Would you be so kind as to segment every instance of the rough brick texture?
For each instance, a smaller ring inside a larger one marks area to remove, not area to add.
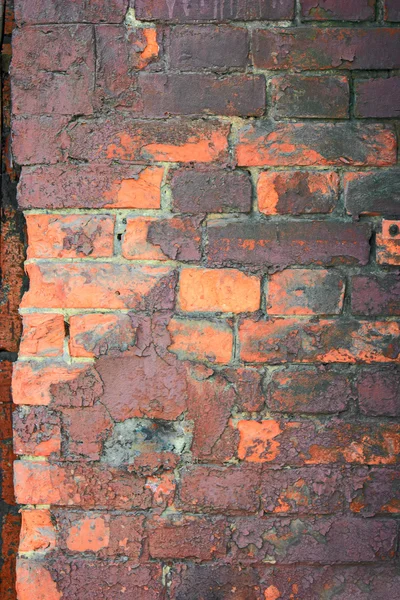
[[[15,493],[22,517],[16,585],[19,600],[383,600],[398,597],[400,486],[400,321],[400,195],[398,157],[400,38],[398,1],[386,0],[93,0],[16,0],[12,98],[12,163],[18,172],[18,203],[27,220],[26,293],[6,296],[12,324],[2,324],[0,333],[15,331],[11,359],[1,363],[6,462],[15,454]],[[13,370],[13,447],[9,383],[15,353],[20,352]],[[9,253],[7,265],[12,274],[22,255]],[[16,529],[13,511],[3,530]],[[22,340],[18,347],[19,307],[22,317]],[[13,547],[5,535],[3,554]],[[10,476],[1,490],[12,491]]]

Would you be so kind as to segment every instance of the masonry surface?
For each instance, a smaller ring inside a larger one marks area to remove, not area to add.
[[[20,175],[17,198],[26,220],[28,244],[25,265],[29,286],[20,304],[24,331],[13,371],[15,494],[23,512],[17,571],[17,600],[379,600],[397,597],[400,584],[398,568],[400,357],[400,184],[397,158],[400,79],[400,12],[397,0],[299,0],[186,0],[80,0],[16,0],[12,68],[12,153]]]

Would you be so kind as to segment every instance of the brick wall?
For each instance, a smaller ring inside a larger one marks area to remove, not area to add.
[[[399,115],[400,15],[397,1],[261,0],[139,0],[128,10],[128,0],[16,0],[16,29],[13,40],[13,156],[21,171],[17,199],[26,216],[28,239],[26,269],[30,285],[22,300],[23,335],[13,379],[16,500],[23,506],[17,590],[19,600],[157,600],[291,600],[395,598],[399,588],[397,565],[399,494],[399,351],[400,280],[399,275],[400,214],[396,119]]]

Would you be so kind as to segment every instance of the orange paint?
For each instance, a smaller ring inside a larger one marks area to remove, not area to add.
[[[137,178],[127,179],[123,179],[115,182],[111,190],[104,195],[105,199],[109,201],[104,207],[121,208],[154,209],[159,209],[161,202],[161,187],[164,171],[164,167],[150,167],[142,169]]]
[[[242,460],[259,463],[272,461],[278,456],[280,443],[275,439],[282,431],[278,422],[273,420],[260,422],[254,421],[247,421],[243,420],[238,422],[237,427],[240,434],[240,438],[238,452],[238,457]]]
[[[159,53],[159,45],[157,41],[157,30],[154,28],[150,29],[144,29],[143,31],[146,41],[146,45],[145,49],[141,52],[140,57],[138,64],[138,69],[142,69],[147,66],[150,62],[158,57]]]
[[[264,596],[265,600],[276,600],[281,597],[280,591],[279,590],[276,586],[272,585],[271,584],[264,592]]]
[[[157,218],[147,217],[137,217],[135,218],[128,219],[122,246],[122,255],[126,258],[132,260],[168,260],[168,258],[159,247],[154,245],[147,241],[148,237],[149,228],[151,224],[157,221]]]
[[[61,600],[63,594],[58,591],[56,584],[53,580],[48,570],[38,561],[31,561],[20,559],[17,562],[17,581],[16,585],[18,600]]]
[[[104,518],[99,517],[95,518],[84,518],[77,522],[77,525],[71,527],[66,543],[68,548],[72,551],[82,552],[89,551],[96,552],[108,546],[110,539],[110,532],[108,523]]]

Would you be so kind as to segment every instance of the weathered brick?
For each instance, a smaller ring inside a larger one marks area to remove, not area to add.
[[[94,357],[109,353],[113,351],[125,351],[130,347],[134,345],[136,337],[136,328],[127,314],[99,313],[88,313],[80,315],[74,315],[70,317],[70,333],[69,348],[71,356],[78,357]]]
[[[345,283],[342,277],[333,271],[308,269],[288,269],[272,275],[268,282],[267,305],[267,313],[273,315],[300,315],[323,314],[327,315],[340,314],[342,310],[345,290]]]
[[[171,320],[168,328],[171,334],[172,342],[169,348],[171,351],[177,354],[179,358],[186,358],[190,360],[194,360],[207,361],[213,363],[226,363],[230,362],[233,348],[233,336],[231,328],[224,322],[214,322],[202,320],[184,320],[175,318]]]
[[[260,280],[256,277],[246,275],[240,271],[232,269],[220,269],[216,270],[206,269],[185,268],[180,272],[178,301],[182,311],[189,312],[232,312],[236,313],[257,311],[260,307]]]
[[[126,258],[132,260],[163,260],[198,261],[201,257],[201,242],[200,219],[195,217],[174,217],[170,219],[158,219],[154,217],[136,217],[127,219],[127,224],[122,246],[122,255]]]
[[[15,17],[18,24],[57,23],[88,22],[98,23],[99,22],[123,22],[127,8],[127,0],[110,0],[106,2],[102,0],[91,0],[90,4],[82,0],[75,1],[71,3],[60,3],[53,0],[16,0],[14,4],[15,8]]]
[[[12,97],[12,106],[14,114],[36,115],[54,114],[65,115],[88,115],[93,113],[94,59],[94,44],[92,27],[86,25],[52,26],[43,27],[26,27],[22,30],[16,29],[13,36],[13,55],[12,70],[13,74]]]
[[[31,167],[23,168],[18,189],[18,200],[20,208],[47,208],[51,209],[70,208],[108,208],[159,209],[161,200],[161,187],[164,171],[162,167],[125,166],[117,165],[108,166],[101,165],[68,165],[67,169],[63,166]]]
[[[199,512],[231,514],[238,514],[255,513],[259,507],[258,492],[260,477],[259,470],[251,465],[219,467],[212,467],[197,465],[186,467],[181,473],[177,506],[182,509],[191,512]]]
[[[249,45],[247,29],[228,26],[203,26],[201,27],[177,27],[170,31],[168,39],[168,50],[170,65],[175,69],[182,71],[191,71],[201,69],[226,70],[230,68],[235,69],[244,69],[249,61],[248,57]]]
[[[246,125],[240,130],[236,151],[236,158],[240,166],[342,166],[346,165],[359,166],[390,166],[396,163],[396,141],[392,127],[379,124],[335,123],[273,123],[269,121],[260,120]]]
[[[98,403],[93,406],[78,408],[67,408],[62,410],[62,424],[64,440],[63,456],[71,460],[80,460],[84,459],[95,460],[99,460],[101,455],[104,441],[109,437],[113,427],[113,423],[107,410],[103,405]]]
[[[324,21],[328,20],[341,21],[361,21],[374,20],[375,16],[375,0],[336,0],[333,2],[330,0],[320,0],[316,3],[315,0],[302,0],[301,4],[302,12],[302,17],[304,20],[317,21]]]
[[[149,117],[165,117],[171,115],[203,115],[252,116],[260,116],[264,113],[266,100],[266,86],[264,76],[255,75],[233,75],[221,78],[214,75],[204,74],[185,74],[143,73],[138,76],[138,83],[140,96],[143,100],[143,115]]]
[[[397,0],[385,0],[385,19],[389,21],[399,22],[400,20],[400,8],[399,8]]]
[[[398,336],[400,329],[399,324],[395,322],[368,322],[345,319],[341,320],[321,320],[317,322],[310,320],[298,320],[294,318],[281,319],[277,318],[265,321],[244,320],[239,330],[239,334],[241,346],[241,358],[246,362],[265,362],[273,364],[296,361],[301,362],[347,362],[351,363],[360,362],[387,362],[399,360],[400,344]]]
[[[115,217],[110,215],[59,215],[54,214],[30,214],[26,215],[28,242],[27,258],[83,258],[87,257],[96,258],[113,256],[114,247],[114,231]]]
[[[11,384],[13,365],[12,361],[4,360],[0,360],[0,403],[11,403]]]
[[[359,275],[352,277],[351,284],[352,289],[351,296],[351,306],[353,314],[368,316],[387,315],[391,316],[400,315],[400,276],[397,274],[387,274],[378,276]]]
[[[382,220],[382,229],[381,233],[378,233],[376,237],[376,259],[378,264],[389,265],[400,265],[400,222],[398,221]]]
[[[361,215],[379,215],[400,217],[400,171],[394,168],[393,169],[374,171],[366,171],[355,173],[345,173],[344,178],[344,193],[346,208],[347,212],[357,218]]]
[[[173,307],[173,290],[175,286],[175,279],[174,271],[169,267],[135,266],[122,264],[91,262],[93,263],[59,263],[54,261],[37,264],[28,264],[27,269],[30,280],[30,290],[25,294],[21,307],[54,308],[130,308],[145,310],[151,307],[168,309]]]
[[[349,377],[345,374],[324,368],[312,367],[290,367],[283,370],[273,371],[272,375],[267,387],[267,404],[270,409],[279,412],[319,414],[336,413],[347,409],[352,393],[352,389]]]
[[[221,0],[205,0],[199,4],[195,2],[187,2],[180,0],[172,4],[165,0],[136,0],[135,6],[138,19],[171,21],[180,23],[187,22],[215,21],[220,22],[236,20],[240,21],[263,20],[274,20],[291,19],[294,15],[294,5],[293,0],[284,0],[276,4],[268,2],[254,3],[243,0],[233,3],[228,3]]]
[[[302,70],[343,69],[347,70],[378,69],[395,69],[400,67],[400,56],[399,31],[395,28],[384,27],[374,28],[325,28],[303,27],[299,28],[263,29],[255,30],[253,34],[253,49],[254,63],[257,68],[268,69],[298,69]]]
[[[267,267],[284,268],[290,265],[316,265],[331,266],[337,264],[367,264],[370,250],[369,241],[371,228],[366,224],[345,223],[337,221],[296,221],[292,221],[277,223],[249,219],[245,220],[216,220],[208,223],[208,244],[207,251],[209,265],[227,265],[235,264]]]
[[[68,155],[73,158],[94,161],[109,160],[142,161],[147,162],[151,161],[200,162],[217,162],[226,158],[227,142],[230,126],[217,120],[201,121],[182,119],[135,121],[131,119],[112,117],[108,119],[101,118],[73,123],[65,135],[69,137],[68,150]],[[32,162],[41,162],[36,159]]]
[[[21,340],[19,352],[23,356],[36,356],[51,357],[62,356],[64,351],[65,327],[64,318],[62,314],[31,313],[23,315],[23,334]]]
[[[271,91],[272,113],[278,118],[285,117],[308,118],[349,118],[349,87],[347,78],[342,76],[307,76],[295,74],[291,75],[286,74],[273,77],[270,81]]]
[[[22,509],[21,537],[19,549],[21,553],[48,550],[54,549],[56,545],[56,532],[51,519],[51,512],[47,509]]]
[[[346,478],[344,481],[344,488],[347,502],[351,511],[366,517],[373,516],[377,514],[385,515],[389,514],[396,515],[400,512],[400,496],[399,473],[398,468],[381,468],[358,467],[346,472]]]
[[[392,76],[388,78],[359,79],[355,81],[355,116],[359,118],[366,118],[371,117],[380,118],[399,117],[400,113],[400,106],[398,98],[400,93],[400,76]]]
[[[64,129],[68,123],[67,117],[61,116],[32,116],[28,117],[14,118],[12,127],[13,137],[13,143],[12,148],[15,161],[20,165],[30,165],[43,163],[54,164],[64,159],[64,153],[69,141],[65,138]],[[37,140],[41,140],[40,145]]]
[[[18,460],[15,464],[15,490],[17,501],[21,504],[51,504],[63,506],[74,506],[88,508],[123,509],[127,510],[135,508],[145,509],[151,507],[152,495],[145,480],[123,470],[103,466],[76,463],[52,464],[45,462],[34,462],[26,460]]]
[[[233,534],[233,546],[232,551],[235,561],[250,563],[265,561],[273,561],[279,564],[308,563],[326,564],[386,561],[395,555],[396,525],[393,520],[385,519],[375,520],[370,522],[354,518],[323,517],[298,519],[295,527],[291,519],[242,517],[236,520],[236,528]]]
[[[358,401],[360,409],[363,414],[374,416],[400,416],[399,392],[400,386],[400,371],[398,367],[375,368],[368,369],[363,369],[359,374],[357,378],[357,387]]]
[[[228,537],[227,532],[227,523],[225,519],[221,518],[210,519],[205,517],[186,516],[178,517],[156,517],[145,525],[149,546],[149,553],[152,558],[175,559],[188,559],[207,560],[223,557],[226,553]]]
[[[239,409],[252,412],[261,410],[264,404],[265,400],[262,388],[262,375],[260,371],[252,367],[241,367],[237,368],[229,368],[224,371],[224,375],[234,386],[236,393],[236,404]]]
[[[191,169],[178,169],[173,172],[171,180],[172,200],[172,208],[175,212],[196,214],[228,212],[251,212],[252,192],[250,177],[246,172],[237,170],[231,171],[226,171],[218,169],[197,170]]]
[[[266,600],[260,589],[258,574],[256,570],[242,565],[220,564],[194,564],[186,563],[184,564],[175,564],[172,571],[171,593],[176,600],[201,600],[208,598],[226,599],[236,596],[238,600]]]
[[[14,435],[13,442],[15,454],[20,455],[45,456],[56,456],[60,454],[61,446],[61,423],[59,415],[42,406],[27,407],[21,406],[13,413],[13,425]]]
[[[33,597],[42,598],[46,600],[60,600],[61,596],[56,585],[49,572],[41,563],[34,560],[30,561],[23,559],[18,559],[16,570],[16,591],[20,600],[28,600]]]

